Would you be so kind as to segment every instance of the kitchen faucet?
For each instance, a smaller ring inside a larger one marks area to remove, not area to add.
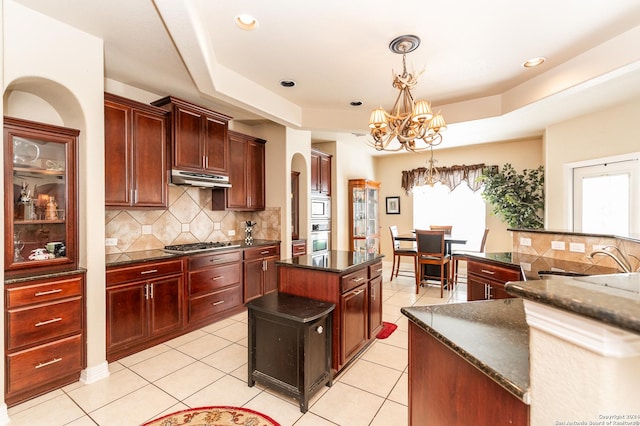
[[[614,246],[606,246],[602,249],[592,250],[586,257],[591,260],[596,255],[604,255],[608,256],[614,260],[625,273],[629,273],[633,272],[630,262],[618,248]],[[606,249],[614,249],[619,253],[619,257],[613,253]],[[634,255],[633,257],[637,259]]]

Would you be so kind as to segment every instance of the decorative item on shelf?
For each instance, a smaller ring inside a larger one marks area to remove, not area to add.
[[[21,232],[19,231],[15,233],[14,234],[14,262],[16,262],[24,260],[23,256],[22,255],[22,251],[25,247],[25,243],[21,240]]]
[[[54,257],[54,253],[49,253],[46,248],[39,248],[31,251],[31,255],[30,253],[29,258],[31,260],[46,260],[50,259]]]
[[[245,243],[248,244],[252,244],[253,242],[253,234],[252,236],[253,227],[258,223],[250,221],[246,221],[245,224]]]
[[[24,180],[22,183],[20,195],[15,214],[16,219],[21,220],[33,220],[35,216],[34,206],[30,191],[28,189],[28,185]]]
[[[49,196],[49,199],[45,209],[45,220],[57,220],[59,219],[57,207],[58,207],[54,196]]]
[[[35,206],[36,218],[40,220],[44,220],[45,218],[46,207],[49,202],[49,195],[45,194],[38,194],[36,199]]]
[[[420,43],[420,38],[414,35],[402,35],[391,41],[389,48],[393,53],[402,54],[403,60],[403,73],[395,76],[393,82],[393,87],[400,90],[390,114],[381,107],[373,110],[370,116],[369,124],[370,132],[373,142],[367,142],[379,151],[396,151],[421,152],[438,145],[442,142],[441,132],[447,128],[443,116],[439,113],[434,115],[431,110],[430,103],[424,100],[419,100],[415,103],[411,90],[417,83],[418,76],[406,71],[406,54],[416,50]],[[395,139],[399,144],[390,144]]]

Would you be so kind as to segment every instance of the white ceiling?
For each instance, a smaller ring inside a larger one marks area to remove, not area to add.
[[[105,40],[105,77],[163,96],[169,94],[208,106],[246,123],[268,119],[294,128],[311,129],[316,140],[334,139],[336,132],[365,134],[370,110],[380,105],[390,109],[397,92],[391,87],[392,71],[401,72],[402,57],[390,52],[387,44],[398,35],[414,34],[422,38],[420,48],[406,56],[409,70],[423,71],[413,97],[430,100],[435,111],[441,110],[449,124],[442,148],[540,135],[547,125],[640,96],[640,0],[526,0],[386,1],[326,0],[319,2],[292,0],[265,1],[255,0],[16,0],[22,4]],[[259,28],[249,33],[234,26],[234,17],[243,12],[257,17]],[[536,69],[522,69],[521,63],[534,56],[547,56],[547,62]],[[278,82],[284,78],[298,82],[294,88],[282,88]],[[361,107],[350,107],[350,101],[362,101]]]

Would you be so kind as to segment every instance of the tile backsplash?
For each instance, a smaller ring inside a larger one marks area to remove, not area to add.
[[[212,211],[211,207],[212,191],[191,187],[184,187],[169,185],[169,208],[165,210],[134,210],[130,209],[114,210],[106,210],[105,218],[106,226],[105,239],[117,239],[117,246],[106,246],[106,253],[110,254],[162,248],[166,245],[188,243],[203,241],[228,241],[244,239],[244,222],[250,220],[257,223],[253,231],[253,237],[259,239],[280,240],[280,207],[270,208],[256,212]]]

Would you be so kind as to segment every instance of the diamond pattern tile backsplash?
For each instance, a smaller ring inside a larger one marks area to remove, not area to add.
[[[253,238],[262,239],[279,240],[281,227],[279,207],[269,208],[261,212],[211,211],[212,190],[202,190],[198,188],[171,186],[169,188],[169,208],[165,210],[106,210],[105,219],[106,225],[105,238],[117,238],[118,245],[105,247],[107,254],[155,249],[161,249],[166,245],[188,243],[203,241],[228,241],[244,239],[244,222],[250,220],[256,222],[253,233]],[[228,236],[229,231],[235,231],[235,236]]]

